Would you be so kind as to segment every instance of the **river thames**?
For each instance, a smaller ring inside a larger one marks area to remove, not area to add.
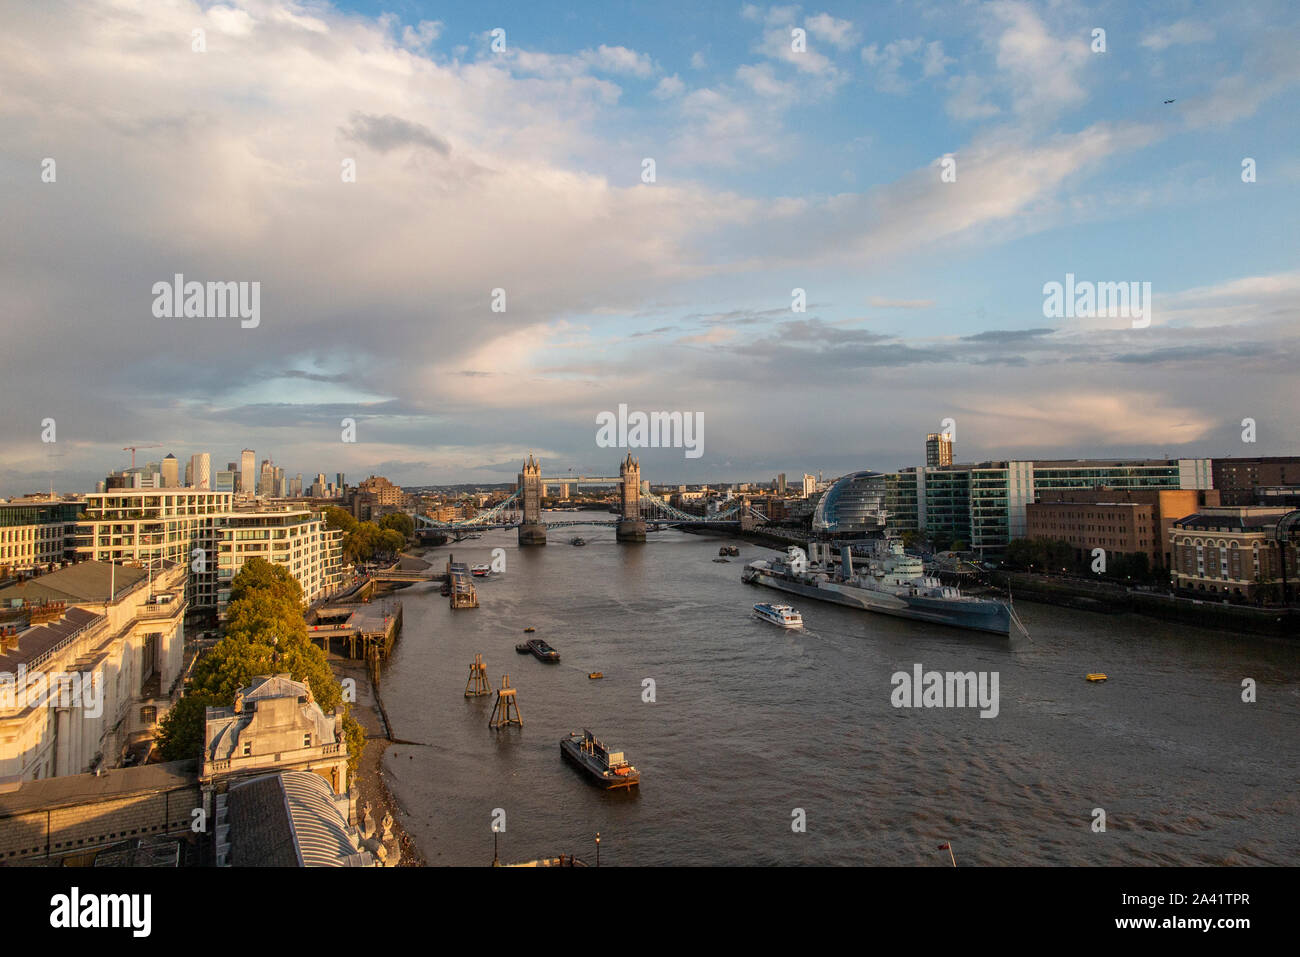
[[[514,531],[486,532],[481,539],[426,551],[439,572],[449,551],[465,562],[487,562],[494,547],[506,549],[506,573],[477,581],[481,608],[452,612],[437,583],[401,588],[405,627],[380,686],[396,738],[383,760],[388,785],[408,815],[403,822],[432,865],[487,865],[493,858],[493,809],[506,812],[499,852],[503,863],[571,853],[593,863],[595,832],[602,832],[602,865],[950,865],[947,841],[960,865],[1293,865],[1300,850],[1300,644],[1200,630],[1130,615],[1103,615],[1017,601],[1031,638],[1006,639],[864,613],[740,583],[744,563],[776,552],[746,541],[730,563],[713,563],[726,539],[669,531],[651,533],[646,545],[618,545],[611,527],[551,529],[546,548],[518,549]],[[997,717],[981,718],[978,708],[894,708],[891,675],[926,670],[998,673],[1000,698]],[[598,791],[560,757],[559,739],[585,726],[641,770],[640,787],[618,792]],[[493,699],[462,696],[474,654],[483,654],[494,689],[506,672],[517,690],[524,728],[488,729]],[[751,617],[755,601],[794,603],[805,619],[803,631],[785,631]],[[528,625],[562,653],[562,663],[550,666],[514,651]],[[1245,678],[1256,682],[1257,702],[1241,701]],[[794,832],[795,809],[803,809],[807,831]],[[1082,676],[1099,670],[1111,680],[1091,685]],[[645,679],[654,679],[654,702],[645,701]]]

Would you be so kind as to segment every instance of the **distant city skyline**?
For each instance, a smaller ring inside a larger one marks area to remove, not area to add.
[[[1300,81],[1300,11],[1283,1],[1238,8],[955,2],[927,6],[610,4],[591,17],[490,3],[458,10],[424,3],[235,1],[138,7],[102,2],[15,5],[0,36],[0,86],[7,102],[0,203],[6,212],[2,496],[56,487],[84,489],[130,461],[122,446],[158,443],[184,463],[207,451],[214,471],[250,447],[299,473],[381,474],[402,485],[510,481],[530,450],[552,468],[609,471],[621,451],[596,445],[598,415],[621,407],[699,415],[708,423],[699,459],[669,449],[638,452],[651,482],[752,481],[783,473],[923,465],[925,435],[956,421],[956,460],[1255,456],[1294,452],[1300,288],[1292,238],[1300,209],[1300,148],[1290,100]],[[1050,309],[1046,289],[1150,283],[1143,320]],[[176,275],[208,288],[192,313],[172,289]],[[258,305],[255,324],[236,317],[230,294]],[[1245,418],[1256,423],[1256,443],[1241,441]],[[212,310],[212,287],[234,283]]]

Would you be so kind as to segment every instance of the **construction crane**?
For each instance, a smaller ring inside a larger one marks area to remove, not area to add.
[[[135,453],[137,449],[158,448],[162,447],[161,444],[155,443],[143,444],[135,446],[123,447],[123,450],[128,450],[132,452],[131,468],[135,469]]]

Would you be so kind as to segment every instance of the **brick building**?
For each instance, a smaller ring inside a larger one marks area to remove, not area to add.
[[[1175,489],[1119,489],[1100,487],[1096,488],[1052,490],[1040,493],[1036,502],[1026,506],[1027,537],[1067,541],[1076,548],[1076,560],[1084,561],[1095,548],[1104,548],[1108,554],[1130,555],[1141,552],[1146,554],[1151,567],[1170,567],[1173,558],[1169,550],[1170,532],[1175,521],[1204,507],[1219,505],[1217,490]]]
[[[1171,570],[1173,585],[1177,590],[1232,600],[1274,600],[1282,598],[1283,575],[1293,590],[1299,573],[1296,540],[1278,542],[1277,527],[1282,517],[1292,512],[1289,508],[1239,507],[1207,508],[1173,523],[1170,540],[1176,562]]]

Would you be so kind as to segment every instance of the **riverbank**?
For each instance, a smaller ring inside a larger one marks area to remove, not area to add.
[[[1200,628],[1268,636],[1294,637],[1300,633],[1300,613],[1294,609],[1253,607],[1177,597],[1159,593],[1135,591],[1118,584],[1062,579],[1025,573],[993,572],[988,575],[994,584],[1004,589],[1009,587],[1015,598],[1082,610],[1109,613],[1132,613],[1169,622],[1194,625]]]
[[[372,815],[376,822],[382,821],[385,812],[390,813],[394,822],[393,832],[401,849],[400,866],[422,867],[428,864],[424,854],[412,838],[406,825],[410,817],[390,791],[384,778],[383,763],[384,754],[393,742],[381,701],[372,685],[364,661],[341,658],[331,654],[329,664],[339,681],[349,677],[355,683],[356,699],[352,704],[352,717],[362,725],[368,738],[355,774],[355,782],[359,790],[358,816],[366,803],[370,804]]]

